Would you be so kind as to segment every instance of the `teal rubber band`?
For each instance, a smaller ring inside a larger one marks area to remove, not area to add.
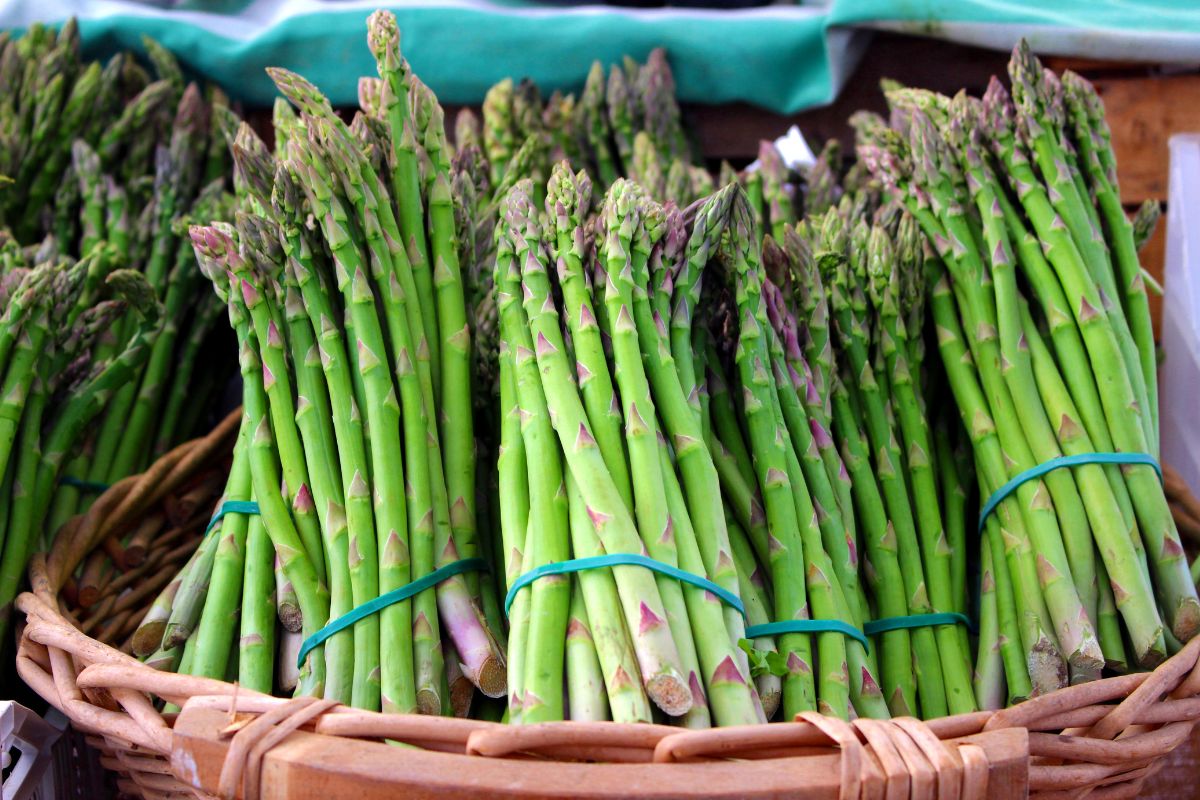
[[[799,619],[795,620],[774,622],[748,627],[744,633],[747,639],[793,633],[821,633],[830,632],[839,633],[854,639],[862,644],[869,653],[869,641],[863,631],[845,622],[838,620],[827,620]]]
[[[518,592],[526,586],[543,577],[558,574],[565,574],[607,567],[626,565],[631,566],[640,566],[708,591],[736,610],[744,617],[745,611],[741,599],[737,596],[714,583],[698,575],[690,573],[640,554],[626,553],[616,553],[605,555],[574,559],[542,565],[521,575],[514,581],[505,598],[504,608],[506,617]]]
[[[1143,465],[1152,467],[1162,481],[1163,476],[1162,469],[1157,460],[1151,455],[1142,453],[1109,453],[1088,453],[1058,457],[1047,461],[1017,475],[998,489],[990,496],[980,512],[978,530],[981,534],[986,521],[995,508],[1014,491],[1025,482],[1039,478],[1056,469],[1091,464]]]
[[[252,515],[259,515],[260,511],[258,503],[253,501],[229,500],[222,503],[212,517],[205,530],[206,537],[223,517],[232,513]]]
[[[59,480],[60,485],[74,487],[86,492],[99,493],[103,493],[112,487],[106,483],[87,480],[67,475],[69,476],[62,476]]]
[[[410,598],[456,575],[473,571],[490,571],[487,562],[481,558],[469,558],[456,561],[439,568],[418,579],[364,603],[329,623],[304,640],[300,648],[297,659],[297,668],[301,667],[308,653],[338,632],[375,613],[386,607]]]
[[[892,617],[869,621],[865,623],[864,628],[865,633],[870,636],[889,631],[954,624],[962,624],[972,631],[974,627],[971,621],[966,615],[956,612],[938,612],[925,614]]]

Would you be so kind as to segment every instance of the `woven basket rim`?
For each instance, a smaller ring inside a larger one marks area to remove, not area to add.
[[[320,710],[305,726],[319,733],[352,738],[390,738],[457,752],[461,758],[501,758],[534,753],[568,771],[581,753],[596,752],[659,763],[736,758],[782,758],[791,747],[840,748],[845,781],[847,752],[862,743],[875,748],[871,763],[879,764],[877,736],[931,737],[944,741],[1013,728],[1028,730],[1031,790],[1081,790],[1102,785],[1135,791],[1159,760],[1187,738],[1200,717],[1200,640],[1199,636],[1152,672],[1134,673],[1069,687],[996,712],[983,711],[921,722],[911,718],[885,723],[857,721],[851,724],[807,712],[791,722],[690,731],[668,726],[606,722],[557,722],[520,726],[473,720],[364,711],[340,706]],[[238,427],[240,410],[229,415],[209,435],[184,444],[161,457],[145,473],[120,481],[99,497],[82,521],[57,539],[50,553],[34,555],[29,570],[31,589],[15,601],[27,620],[19,635],[18,673],[44,700],[60,709],[84,732],[98,734],[109,747],[127,751],[115,760],[129,769],[131,752],[148,763],[133,766],[160,773],[171,750],[173,716],[156,711],[150,696],[173,702],[257,714],[281,709],[293,701],[252,692],[225,681],[161,672],[80,632],[57,600],[64,581],[108,533],[140,515],[228,449]],[[1105,790],[1105,796],[1126,796],[1123,792]],[[181,781],[172,791],[192,790]],[[143,797],[158,796],[153,788],[144,790]]]

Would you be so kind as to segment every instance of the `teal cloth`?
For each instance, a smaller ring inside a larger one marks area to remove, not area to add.
[[[391,6],[401,26],[404,55],[445,104],[479,103],[489,86],[505,77],[532,77],[545,90],[579,90],[592,60],[618,64],[623,54],[643,59],[652,47],[667,47],[682,100],[714,104],[744,101],[786,114],[832,102],[867,46],[864,29],[895,30],[1002,49],[1027,35],[1038,52],[1131,60],[1193,62],[1200,57],[1200,4],[1171,0],[1069,0],[1037,4],[1017,0],[834,0],[729,11],[678,8],[648,9],[546,5],[526,0],[417,0]],[[168,8],[135,0],[85,4],[63,0],[12,0],[0,6],[0,28],[24,28],[34,21],[57,22],[78,13],[87,54],[100,57],[119,48],[142,49],[141,36],[148,33],[178,54],[186,69],[220,83],[233,97],[255,105],[268,105],[277,94],[262,69],[279,65],[303,73],[340,105],[356,104],[358,76],[376,74],[366,43],[365,17],[380,4],[370,0],[329,3],[316,0],[182,0]]]

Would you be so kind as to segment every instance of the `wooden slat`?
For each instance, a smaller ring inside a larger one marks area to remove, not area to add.
[[[1105,73],[1125,73],[1129,75],[1136,73],[1144,74],[1156,66],[1151,62],[1123,61],[1067,56],[1043,56],[1042,60],[1045,66],[1057,72],[1061,72],[1068,69],[1084,74]]]
[[[1175,133],[1200,131],[1200,74],[1126,79],[1105,79],[1096,81],[1096,86],[1104,101],[1118,165],[1118,175],[1123,203],[1134,204],[1153,198],[1165,200],[1168,192],[1168,139]]]
[[[630,797],[760,798],[802,795],[807,800],[833,800],[838,797],[839,755],[738,762],[706,762],[683,764],[565,764],[546,761],[452,755],[299,731],[292,734],[263,758],[262,800],[390,800],[401,796],[410,800],[472,798],[593,798],[603,800]],[[181,712],[175,725],[172,764],[175,775],[206,791],[214,793],[229,741],[218,734],[230,721],[226,712],[190,705]],[[1028,785],[1028,738],[1024,729],[1008,729],[963,738],[983,749],[991,765],[987,797],[991,800],[1016,800],[1025,796]]]

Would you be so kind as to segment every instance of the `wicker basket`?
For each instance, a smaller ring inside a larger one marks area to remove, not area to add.
[[[514,727],[480,721],[364,712],[309,698],[285,700],[247,691],[220,681],[159,672],[82,632],[63,601],[66,577],[116,530],[151,512],[199,471],[227,453],[237,422],[232,417],[211,434],[168,453],[144,474],[118,483],[98,500],[84,519],[59,535],[51,553],[34,557],[30,568],[31,590],[16,601],[27,620],[20,637],[17,667],[22,678],[47,701],[63,711],[102,753],[102,764],[118,773],[121,790],[136,797],[354,798],[436,797],[629,797],[982,798],[1114,798],[1135,796],[1163,758],[1189,737],[1200,714],[1200,637],[1152,673],[1138,673],[1071,687],[996,713],[982,712],[924,722],[911,719],[844,722],[808,712],[785,724],[693,731],[655,725],[568,722]],[[157,698],[182,706],[178,715],[159,712]]]

